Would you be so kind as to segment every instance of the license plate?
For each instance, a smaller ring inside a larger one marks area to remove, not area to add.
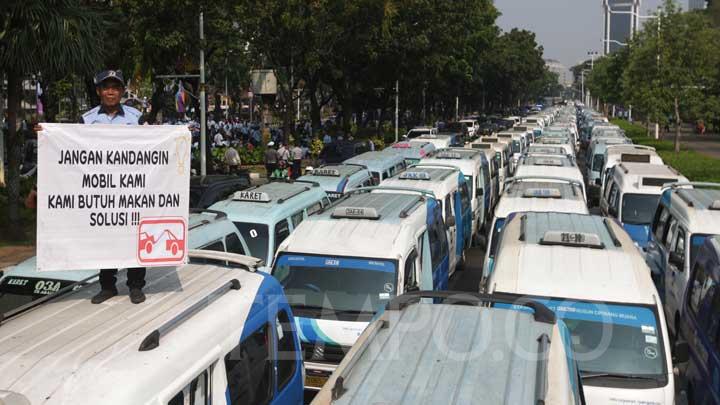
[[[323,385],[327,382],[328,378],[329,377],[319,376],[311,376],[307,375],[305,379],[305,385],[308,387],[318,388],[318,389],[323,387]]]

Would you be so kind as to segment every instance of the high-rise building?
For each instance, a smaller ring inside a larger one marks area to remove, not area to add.
[[[604,54],[609,54],[619,49],[627,44],[639,27],[639,16],[641,0],[603,0],[604,22]]]
[[[551,59],[545,59],[545,63],[548,70],[557,74],[558,76],[558,83],[566,87],[571,85],[571,81],[569,75],[569,69],[557,60]]]
[[[689,10],[705,9],[706,5],[706,0],[689,0]]]

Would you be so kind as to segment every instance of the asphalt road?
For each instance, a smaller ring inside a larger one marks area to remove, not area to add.
[[[449,280],[449,290],[453,291],[472,292],[478,292],[480,280],[481,280],[483,263],[485,251],[479,248],[471,248],[466,253],[466,264],[464,269],[460,271],[456,271]]]

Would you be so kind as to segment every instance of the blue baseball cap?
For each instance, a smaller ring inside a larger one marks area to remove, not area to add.
[[[118,70],[106,70],[97,74],[94,79],[95,86],[100,86],[104,82],[108,80],[113,80],[118,81],[124,88],[125,84],[123,76],[122,71]]]

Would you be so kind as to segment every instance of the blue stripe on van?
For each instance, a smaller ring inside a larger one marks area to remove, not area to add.
[[[314,343],[321,342],[336,345],[340,345],[322,332],[315,319],[298,317],[295,317],[295,323],[299,333],[301,341],[308,343]]]
[[[344,177],[339,183],[336,190],[338,192],[343,193],[346,186],[348,182],[349,178],[348,177]]]

